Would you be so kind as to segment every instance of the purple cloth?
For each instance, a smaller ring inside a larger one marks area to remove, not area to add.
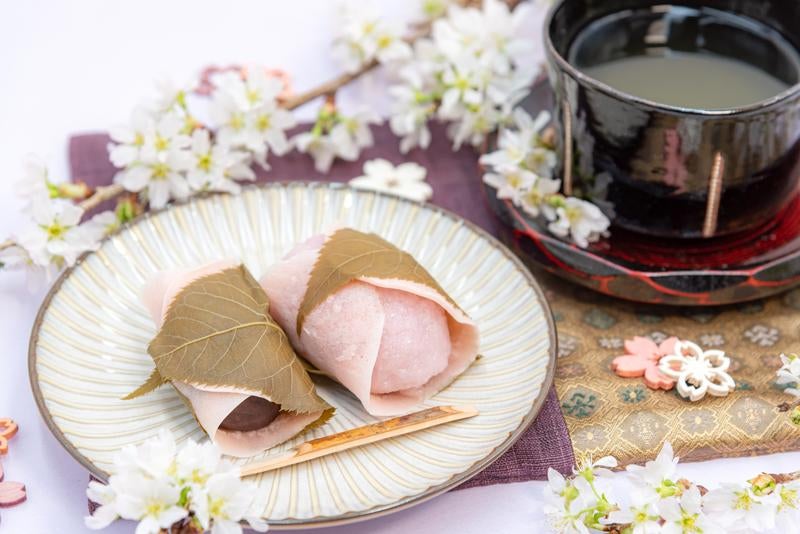
[[[329,174],[324,175],[314,170],[312,160],[308,155],[292,152],[280,158],[273,157],[269,160],[272,167],[269,171],[258,170],[258,182],[300,180],[344,182],[362,174],[363,161],[381,157],[396,164],[405,161],[414,161],[428,169],[428,179],[434,190],[433,203],[450,210],[475,223],[496,236],[497,224],[485,202],[479,176],[477,154],[468,148],[453,152],[442,127],[433,127],[431,146],[426,150],[415,150],[404,156],[399,151],[397,139],[386,126],[374,128],[375,145],[362,153],[362,158],[355,162],[336,161]],[[544,405],[536,420],[513,447],[487,468],[460,488],[545,479],[550,466],[566,474],[574,464],[573,449],[554,389],[551,390]],[[115,171],[108,158],[107,152],[108,136],[104,134],[86,134],[73,136],[68,143],[72,181],[82,181],[93,187],[110,183]]]

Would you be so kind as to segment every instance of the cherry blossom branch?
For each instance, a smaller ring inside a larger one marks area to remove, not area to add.
[[[113,184],[106,186],[101,186],[96,189],[93,195],[78,204],[83,210],[88,212],[104,202],[115,198],[125,192],[124,188],[118,184]]]
[[[776,485],[789,483],[800,480],[800,470],[795,472],[782,474],[775,474],[763,473],[748,481],[755,486],[773,491]],[[625,532],[630,532],[634,525],[623,523],[610,523],[602,526],[600,532],[606,532],[610,534],[622,534]],[[680,479],[676,482],[685,489],[689,489],[693,483],[687,479]],[[705,487],[701,485],[696,485],[701,495],[705,496],[709,490]]]
[[[372,60],[353,72],[344,73],[305,92],[291,96],[282,101],[281,106],[288,110],[293,110],[323,96],[334,95],[336,91],[381,65],[377,60]],[[118,183],[110,185],[98,187],[93,194],[77,205],[85,211],[89,211],[106,201],[112,200],[125,193],[124,187]],[[432,25],[431,20],[410,25],[412,32],[402,40],[413,45],[417,40],[430,36]],[[456,0],[457,4],[463,7],[480,7],[482,0]],[[15,242],[10,239],[0,243],[0,252],[16,246]],[[513,9],[523,0],[505,0],[506,4]]]
[[[304,105],[319,97],[333,94],[339,89],[345,86],[379,66],[378,60],[373,60],[352,73],[344,73],[305,92],[287,98],[281,104],[285,109],[292,110]],[[84,211],[89,211],[106,201],[114,199],[124,193],[125,189],[119,184],[98,187],[92,195],[78,204]],[[432,25],[428,22],[419,26],[413,33],[404,39],[407,43],[412,44],[418,39],[428,36]],[[16,245],[14,241],[10,239],[0,243],[0,252]],[[459,4],[466,5],[470,4],[471,0],[461,0]],[[517,3],[513,0],[510,0],[510,3]]]

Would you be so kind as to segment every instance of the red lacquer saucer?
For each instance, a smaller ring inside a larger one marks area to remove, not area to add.
[[[556,275],[608,295],[639,302],[676,305],[707,306],[744,302],[774,295],[800,284],[800,193],[774,218],[761,226],[742,233],[715,238],[690,240],[655,238],[612,227],[610,236],[584,249],[555,237],[548,232],[541,221],[532,219],[508,200],[497,199],[494,188],[485,185],[486,195],[491,208],[504,224],[505,232],[504,239],[511,248],[531,265],[542,267]],[[548,108],[552,100],[547,85],[538,83],[525,105],[532,114]]]

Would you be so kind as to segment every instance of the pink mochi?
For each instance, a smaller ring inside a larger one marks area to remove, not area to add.
[[[247,457],[261,452],[293,437],[321,416],[322,412],[303,414],[282,412],[267,426],[261,429],[252,431],[232,431],[219,428],[225,418],[250,396],[256,396],[271,400],[259,392],[230,387],[218,387],[173,381],[173,385],[191,405],[198,421],[210,438],[219,448],[222,453],[238,457]],[[200,278],[239,265],[235,261],[219,261],[193,269],[160,272],[146,284],[142,294],[143,301],[157,326],[161,325],[169,305],[178,293],[191,282]]]
[[[436,303],[413,294],[401,291],[388,289],[377,289],[385,317],[379,350],[372,377],[371,393],[380,394],[391,393],[421,386],[446,369],[451,351],[451,345],[446,313]]]
[[[260,282],[269,297],[271,315],[286,332],[296,351],[318,368],[333,377],[354,394],[370,414],[380,416],[408,413],[417,405],[445,387],[468,367],[477,356],[479,341],[478,329],[472,320],[436,291],[427,286],[405,280],[363,277],[347,285],[325,300],[306,318],[299,339],[296,329],[298,311],[306,290],[310,275],[326,236],[318,235],[297,246],[265,273]]]

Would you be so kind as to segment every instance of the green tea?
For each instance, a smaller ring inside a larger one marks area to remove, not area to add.
[[[658,103],[685,108],[708,110],[720,110],[742,107],[768,99],[786,90],[790,86],[766,72],[747,63],[708,53],[684,53],[671,51],[667,55],[635,56],[611,61],[582,69],[587,75],[623,92]]]

